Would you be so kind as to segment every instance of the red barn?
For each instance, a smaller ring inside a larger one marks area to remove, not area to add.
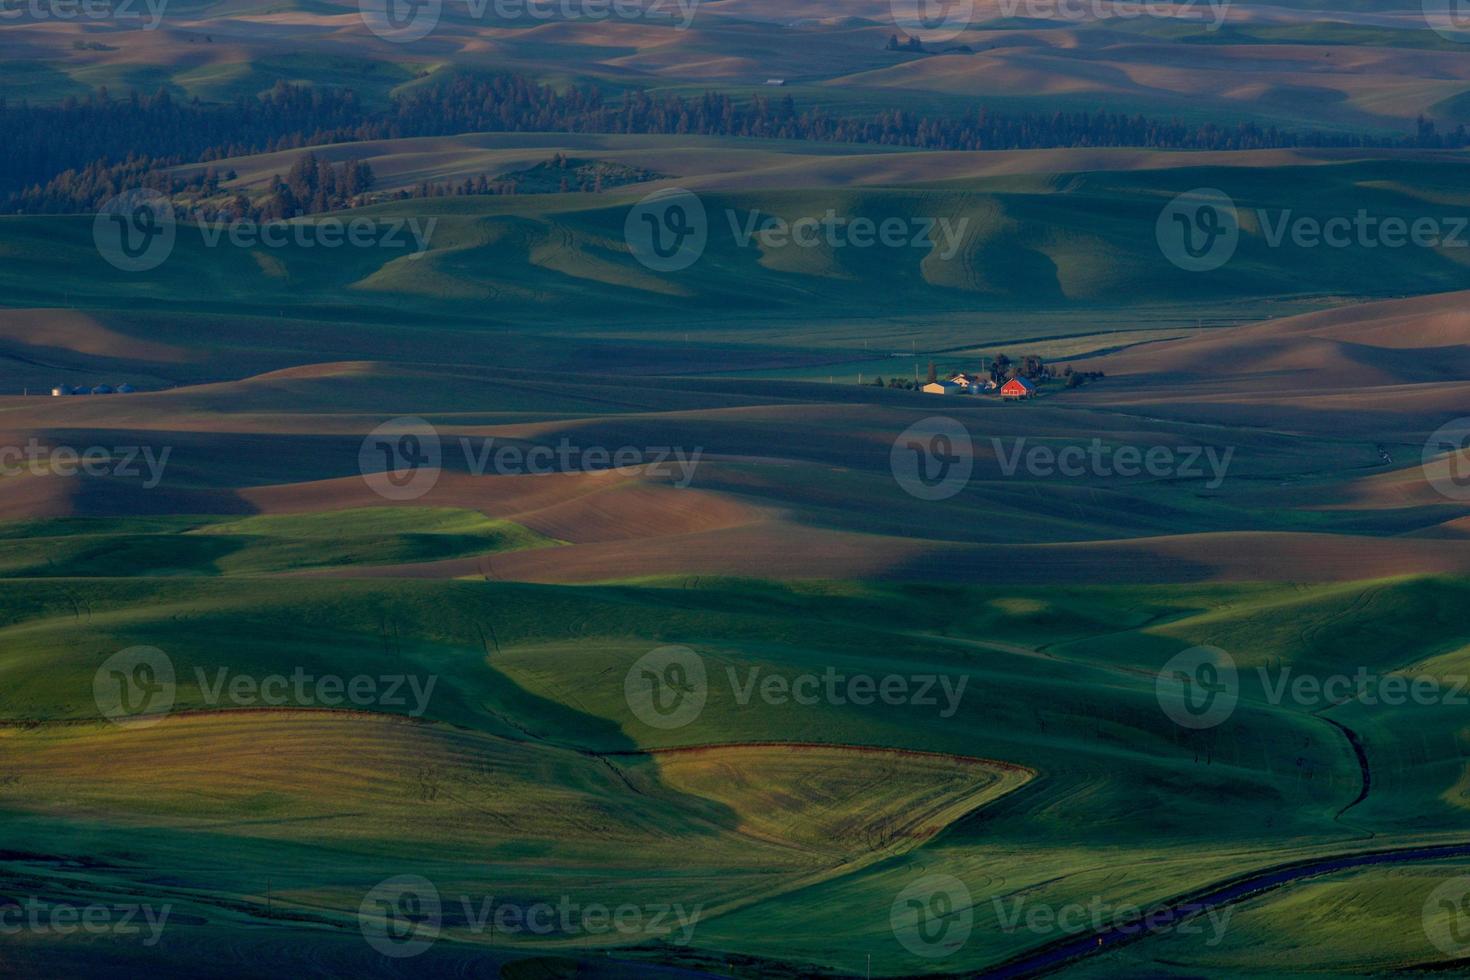
[[[999,391],[1003,398],[1012,399],[1021,399],[1033,397],[1036,391],[1034,384],[1024,378],[1016,377],[1006,382]]]

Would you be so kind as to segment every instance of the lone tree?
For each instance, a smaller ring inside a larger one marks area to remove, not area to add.
[[[927,383],[933,383],[937,381],[937,375],[936,366],[934,362],[930,360],[928,368]]]

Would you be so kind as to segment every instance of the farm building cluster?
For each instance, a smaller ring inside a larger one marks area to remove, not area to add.
[[[79,395],[85,395],[126,394],[133,393],[137,390],[130,384],[123,383],[116,386],[101,384],[92,387],[84,386],[74,387],[64,384],[55,385],[51,390],[51,397],[59,397]]]
[[[917,362],[912,380],[894,376],[886,380],[880,375],[870,383],[875,386],[938,395],[974,395],[997,394],[1005,401],[1029,400],[1038,396],[1041,386],[1060,381],[1068,390],[1105,377],[1101,371],[1076,371],[1072,365],[1065,365],[1059,370],[1047,364],[1040,355],[1028,354],[1015,361],[1003,353],[997,355],[977,372],[963,371],[951,374],[940,374],[934,361],[929,362],[927,382],[921,382]],[[864,377],[860,373],[857,383],[864,384]]]
[[[923,385],[921,389],[924,393],[935,394],[981,394],[996,392],[1004,399],[1029,399],[1036,394],[1036,386],[1032,381],[1018,376],[1001,383],[989,376],[974,377],[961,373],[947,380],[937,380]]]

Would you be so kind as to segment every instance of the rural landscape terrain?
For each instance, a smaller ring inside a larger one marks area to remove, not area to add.
[[[1470,974],[1470,15],[1439,0],[953,0],[0,0],[0,879],[0,977],[750,977],[1405,978]]]

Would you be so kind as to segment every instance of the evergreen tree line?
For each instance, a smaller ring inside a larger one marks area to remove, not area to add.
[[[1299,147],[1463,147],[1468,143],[1465,126],[1441,134],[1432,122],[1421,119],[1414,134],[1397,137],[1286,131],[1245,121],[1236,125],[1198,124],[1113,113],[1076,112],[995,114],[982,107],[953,118],[935,118],[895,108],[869,117],[844,116],[819,107],[799,109],[789,94],[776,99],[759,94],[745,103],[715,92],[692,98],[634,92],[610,104],[594,86],[573,86],[561,92],[519,74],[462,75],[417,89],[380,108],[365,106],[353,90],[310,88],[279,83],[268,93],[221,106],[174,99],[163,89],[151,97],[112,98],[105,89],[55,105],[11,104],[0,98],[0,142],[8,148],[0,160],[0,212],[69,212],[90,210],[119,189],[169,182],[155,172],[182,164],[205,163],[243,155],[335,143],[481,132],[538,132],[713,135],[905,146],[939,150],[984,150],[1059,147],[1139,147],[1165,149],[1234,150]]]
[[[126,190],[147,188],[177,200],[181,196],[203,199],[219,197],[221,180],[234,180],[237,175],[232,168],[223,174],[213,165],[186,177],[169,170],[155,158],[130,157],[120,164],[107,165],[98,160],[79,171],[69,170],[45,183],[10,196],[10,211],[29,213],[71,213],[98,209],[111,197]],[[363,161],[347,161],[335,166],[309,152],[298,157],[285,178],[274,174],[264,195],[253,199],[239,193],[210,207],[183,207],[184,211],[212,219],[265,221],[333,211],[351,206],[374,186],[375,178],[370,165]]]

